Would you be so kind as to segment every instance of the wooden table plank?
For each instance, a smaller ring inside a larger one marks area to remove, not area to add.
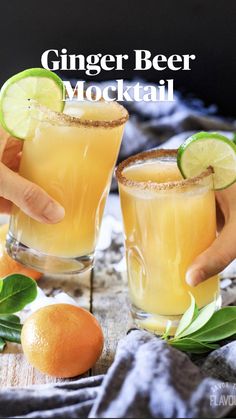
[[[92,311],[100,323],[103,330],[105,340],[104,349],[101,357],[92,370],[92,375],[102,374],[106,373],[114,358],[118,342],[121,338],[125,336],[129,328],[133,326],[129,308],[127,281],[127,277],[126,273],[118,273],[113,266],[114,263],[118,263],[123,256],[123,238],[121,234],[114,234],[111,246],[107,251],[103,252],[97,257],[92,279]]]
[[[121,338],[125,336],[131,322],[127,297],[127,291],[126,286],[124,286],[123,280],[117,278],[117,275],[111,275],[105,279],[96,274],[94,278],[93,297],[93,313],[101,324],[103,331],[105,340],[104,349],[101,357],[95,365],[92,371],[92,375],[105,374],[113,361],[118,342]]]

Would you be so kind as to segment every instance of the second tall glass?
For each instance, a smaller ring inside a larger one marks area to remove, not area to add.
[[[219,296],[219,282],[217,276],[211,278],[194,288],[187,285],[185,278],[187,269],[196,257],[212,243],[216,236],[216,221],[215,200],[211,169],[207,170],[198,177],[183,180],[177,166],[175,150],[154,150],[131,157],[119,165],[117,171],[125,233],[127,262],[129,286],[133,316],[141,327],[161,332],[165,329],[168,320],[176,327],[180,317],[188,307],[190,300],[189,290],[193,294],[199,307],[203,307]]]

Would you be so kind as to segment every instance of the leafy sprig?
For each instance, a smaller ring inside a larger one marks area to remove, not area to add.
[[[236,307],[231,307],[231,306],[222,308],[216,312],[216,301],[212,302],[200,310],[198,308],[195,300],[192,294],[190,292],[191,302],[189,307],[183,315],[173,338],[169,336],[170,324],[168,323],[165,332],[162,337],[164,339],[172,346],[182,351],[199,354],[208,352],[218,348],[221,341],[230,337],[236,334]]]
[[[18,316],[14,314],[22,309],[36,298],[37,294],[37,289],[36,282],[29,277],[19,274],[12,274],[0,280],[0,353],[4,350],[7,341],[19,343],[21,342],[21,333],[22,325]]]

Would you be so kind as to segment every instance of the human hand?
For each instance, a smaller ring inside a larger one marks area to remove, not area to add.
[[[0,127],[0,213],[9,213],[11,210],[12,203],[16,204],[21,210],[31,217],[40,222],[45,223],[57,223],[63,218],[65,213],[64,208],[46,193],[42,188],[22,177],[17,172],[19,167],[23,142],[12,137],[8,134]]]
[[[197,257],[189,268],[186,275],[186,282],[191,286],[195,286],[207,279],[219,273],[231,262],[236,258],[236,183],[224,190],[216,192],[217,212],[217,222],[219,234],[211,246]]]

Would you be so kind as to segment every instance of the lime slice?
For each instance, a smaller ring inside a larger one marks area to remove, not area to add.
[[[236,181],[236,145],[226,137],[217,133],[200,132],[190,137],[179,147],[177,157],[177,164],[184,178],[195,177],[210,166],[213,168],[214,172],[213,176],[214,178],[214,190],[224,189]]]
[[[39,113],[42,112],[33,104],[35,103],[46,107],[53,111],[62,112],[64,107],[64,86],[62,81],[57,75],[50,71],[42,68],[33,68],[21,72],[8,79],[3,86],[0,93],[0,122],[5,129],[13,136],[22,139],[30,139],[33,135],[38,122]]]

